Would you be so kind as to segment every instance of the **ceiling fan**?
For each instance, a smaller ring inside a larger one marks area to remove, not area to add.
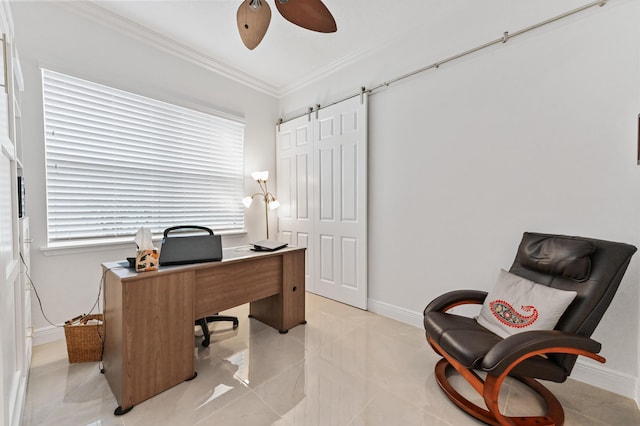
[[[329,33],[337,31],[337,25],[331,13],[321,0],[274,0],[279,13],[288,21],[303,28],[318,32]],[[237,11],[237,25],[242,41],[248,49],[253,50],[262,40],[267,31],[271,18],[271,9],[265,0],[244,0]]]

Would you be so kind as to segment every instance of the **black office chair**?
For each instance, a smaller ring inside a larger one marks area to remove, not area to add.
[[[424,311],[424,324],[428,342],[442,358],[436,365],[435,378],[447,397],[463,410],[481,421],[493,425],[563,425],[564,412],[557,398],[535,379],[563,383],[570,374],[579,354],[602,362],[606,360],[598,354],[602,345],[590,337],[613,298],[636,248],[630,245],[593,239],[556,235],[525,233],[510,271],[515,275],[557,290],[573,291],[577,294],[553,330],[522,331],[503,338],[481,325],[475,319],[446,312],[452,307],[466,303],[483,304],[488,292],[476,290],[454,290],[440,296],[431,302]],[[547,403],[546,416],[532,417],[508,417],[500,412],[498,397],[502,384],[508,375],[516,378],[532,389]],[[496,299],[491,310],[514,327],[528,327],[524,321],[532,317],[531,324],[538,319],[535,306],[522,306],[521,310],[534,313],[516,319],[518,306],[513,307],[504,301]],[[483,398],[487,409],[472,403],[452,386],[448,378],[456,370]],[[524,295],[532,299],[533,289]],[[477,371],[487,373],[483,380]]]
[[[208,323],[213,322],[228,321],[233,322],[233,329],[235,330],[239,325],[239,321],[237,317],[231,316],[225,316],[215,314],[217,315],[201,318],[195,321],[195,325],[199,325],[202,329],[203,337],[202,346],[208,347],[210,343],[210,334],[208,326]]]

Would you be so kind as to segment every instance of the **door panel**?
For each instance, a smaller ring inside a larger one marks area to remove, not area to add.
[[[335,219],[334,212],[335,214],[334,202],[335,196],[334,192],[336,188],[334,184],[334,153],[332,148],[322,148],[317,151],[319,176],[318,175],[319,197],[319,219],[326,221],[334,221]]]

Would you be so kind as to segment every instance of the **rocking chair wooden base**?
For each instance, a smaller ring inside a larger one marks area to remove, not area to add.
[[[489,398],[496,401],[494,405],[494,412],[485,409],[473,403],[459,393],[449,382],[448,377],[457,370],[445,359],[441,359],[435,366],[435,378],[440,387],[451,401],[470,415],[487,424],[496,426],[505,425],[520,425],[524,426],[539,425],[554,425],[561,426],[564,422],[564,411],[559,401],[549,390],[537,381],[531,378],[513,377],[527,386],[542,398],[547,408],[544,416],[522,416],[510,417],[502,415],[498,410],[497,399],[501,388],[494,388],[490,384],[492,380],[485,381],[481,394],[485,399]]]

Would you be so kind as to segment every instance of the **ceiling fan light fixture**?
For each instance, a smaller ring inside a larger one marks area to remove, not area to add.
[[[337,31],[337,25],[331,13],[321,0],[309,0],[289,2],[288,0],[274,0],[276,6],[283,18],[292,23],[303,28],[318,32],[329,33]],[[248,49],[253,50],[262,40],[268,28],[271,17],[270,5],[265,0],[243,0],[238,9],[236,16],[238,31],[243,42]]]

